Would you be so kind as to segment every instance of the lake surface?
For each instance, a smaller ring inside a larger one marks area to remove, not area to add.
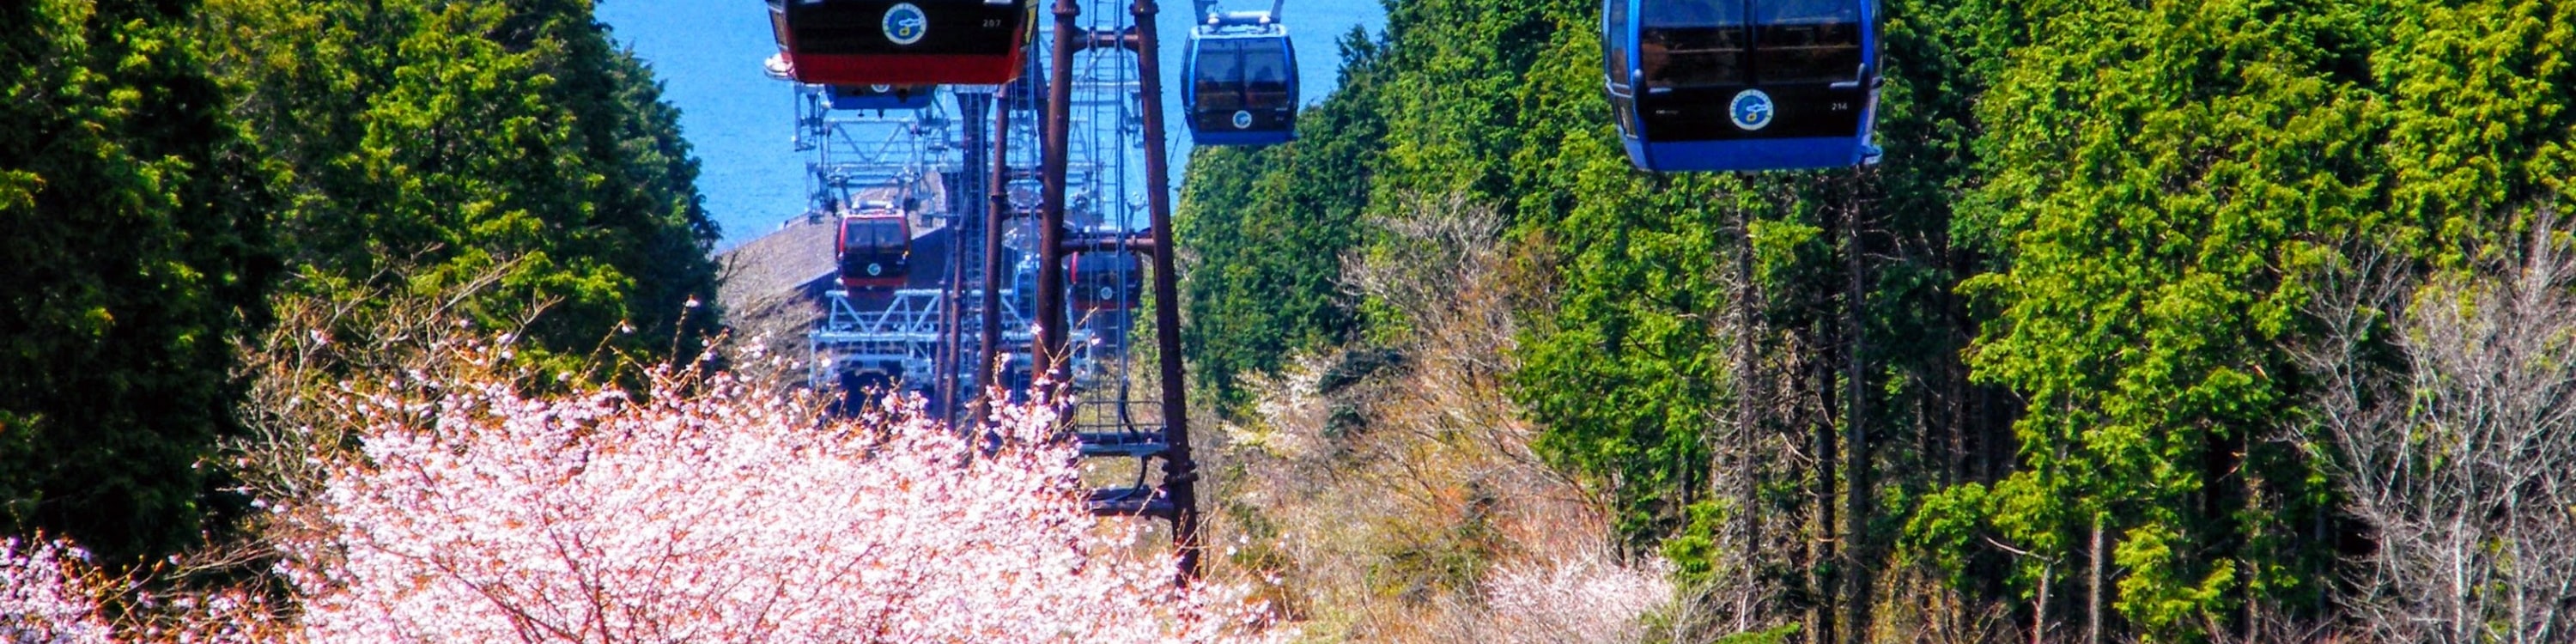
[[[664,98],[680,108],[682,130],[702,164],[698,184],[708,210],[724,234],[719,250],[762,235],[806,209],[804,167],[807,156],[793,150],[794,91],[790,84],[763,75],[761,61],[776,51],[763,4],[750,0],[602,0],[596,8],[599,19],[611,27],[613,37],[648,62],[664,85]],[[1332,91],[1340,64],[1337,40],[1356,26],[1375,34],[1383,30],[1385,7],[1377,0],[1291,0],[1283,12],[1299,55],[1302,99],[1311,104]],[[1158,27],[1164,36],[1162,51],[1167,90],[1173,89],[1193,10],[1186,0],[1162,2]],[[1166,119],[1176,165],[1187,156],[1188,136],[1181,124],[1177,91],[1166,91]],[[1237,1],[1221,7],[1234,10],[1268,9],[1268,5]],[[1041,0],[1042,23],[1048,5]]]

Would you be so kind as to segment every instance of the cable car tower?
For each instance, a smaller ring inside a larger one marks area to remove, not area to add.
[[[1155,0],[1052,0],[1053,36],[1047,44],[1045,123],[1042,129],[1036,277],[1032,319],[1043,321],[1031,353],[1035,364],[1051,372],[1055,389],[1047,399],[1061,401],[1083,457],[1134,461],[1133,478],[1120,485],[1093,490],[1088,505],[1096,515],[1158,517],[1169,521],[1183,583],[1198,577],[1200,550],[1196,473],[1187,422],[1170,196]],[[1153,369],[1133,363],[1126,344],[1141,299],[1152,302]],[[1096,334],[1081,347],[1074,346],[1076,324]],[[1133,276],[1138,269],[1150,275],[1150,298],[1134,291],[1146,281]],[[1073,359],[1088,354],[1088,367]]]
[[[953,422],[979,420],[987,402],[980,399],[993,376],[1005,391],[1024,394],[1032,380],[1030,348],[1034,340],[1030,311],[1034,292],[1036,223],[1043,192],[1038,172],[1044,95],[1033,77],[1025,75],[1000,85],[951,86],[966,117],[963,146],[969,161],[952,185],[960,203],[975,202],[959,211],[947,280],[940,368],[949,387],[933,392],[933,402]],[[1025,48],[1022,69],[1040,70],[1039,47]]]
[[[1062,409],[1065,432],[1083,457],[1133,461],[1132,477],[1093,491],[1087,505],[1095,515],[1168,519],[1184,584],[1199,574],[1199,518],[1185,404],[1170,196],[1153,0],[1053,0],[1050,35],[1021,41],[960,41],[941,18],[918,15],[925,6],[882,0],[770,0],[781,55],[770,64],[772,76],[810,82],[799,86],[798,150],[815,154],[808,173],[817,217],[836,216],[877,226],[869,214],[893,205],[915,225],[908,244],[906,287],[875,293],[865,277],[848,277],[829,297],[830,315],[812,332],[814,385],[840,388],[855,401],[871,382],[930,391],[934,414],[977,418],[991,401],[976,401],[997,366],[1005,384]],[[1009,38],[1036,31],[1035,0],[985,0],[983,11],[1025,10],[1030,19]],[[1151,366],[1131,361],[1130,340],[1149,330],[1154,343]],[[940,99],[920,100],[924,92],[955,99],[957,118],[951,120]],[[1136,325],[1149,300],[1151,325]],[[926,87],[925,83],[1002,83]]]

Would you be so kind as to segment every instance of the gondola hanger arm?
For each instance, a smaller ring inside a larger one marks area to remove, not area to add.
[[[1869,89],[1876,89],[1883,86],[1884,80],[1869,62],[1864,62],[1859,65],[1858,76],[1855,80],[1835,82],[1828,86],[1830,90],[1837,91],[1860,91],[1865,87]]]

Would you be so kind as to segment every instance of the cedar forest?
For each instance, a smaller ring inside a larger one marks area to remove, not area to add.
[[[1504,416],[1534,428],[1514,445],[1597,507],[1614,559],[1656,563],[1673,586],[1653,641],[2567,641],[2576,630],[2576,336],[2576,223],[2562,217],[2576,171],[2576,5],[2549,0],[2154,0],[1883,0],[1882,164],[1854,170],[1733,175],[1647,175],[1623,158],[1603,89],[1598,3],[1579,0],[1389,0],[1386,29],[1341,37],[1341,74],[1286,146],[1193,151],[1177,210],[1186,347],[1198,410],[1234,430],[1281,425],[1281,383],[1307,378],[1324,404],[1321,441],[1350,447],[1394,431],[1382,384],[1460,364]],[[618,48],[586,0],[34,0],[0,5],[0,337],[0,517],[15,537],[61,537],[119,575],[218,544],[264,539],[277,478],[241,450],[273,427],[329,424],[317,401],[371,380],[420,400],[445,334],[497,345],[515,397],[626,388],[679,397],[651,365],[723,351],[712,225],[696,196],[697,164],[647,65]],[[1215,501],[1228,567],[1314,640],[1373,633],[1298,581],[1276,501]],[[1409,526],[1440,538],[1401,552],[1363,552],[1375,594],[1399,604],[1502,582],[1473,562],[1514,549],[1481,518]],[[1471,251],[1491,255],[1490,283],[1391,286],[1382,269]],[[142,585],[261,587],[263,563],[235,562]],[[1433,355],[1446,326],[1482,321],[1500,337],[1473,357]],[[1219,489],[1259,489],[1262,460],[1219,456]],[[1438,315],[1421,300],[1491,296],[1490,317]],[[1370,468],[1354,446],[1317,458],[1325,470]]]
[[[2394,315],[2414,307],[2472,306],[2484,278],[2536,271],[2569,241],[2563,219],[2576,150],[2576,5],[2542,1],[2213,0],[2204,2],[1884,1],[1886,85],[1876,134],[1887,160],[1865,171],[1736,176],[1649,176],[1626,167],[1603,93],[1597,3],[1413,0],[1393,3],[1385,35],[1349,35],[1338,90],[1303,117],[1299,142],[1270,150],[1199,152],[1181,206],[1191,353],[1219,399],[1250,400],[1232,374],[1281,370],[1292,352],[1389,344],[1410,322],[1345,286],[1342,270],[1415,241],[1386,231],[1386,218],[1454,200],[1496,209],[1520,334],[1508,393],[1541,429],[1535,452],[1607,491],[1617,532],[1633,552],[1660,552],[1697,583],[1738,585],[1756,623],[1803,622],[1812,636],[1860,623],[1879,639],[1912,641],[1982,617],[2059,626],[2046,639],[2085,633],[2089,592],[2106,635],[2160,641],[2301,639],[2282,625],[2334,623],[2382,600],[2414,610],[2564,579],[2569,508],[2569,310],[2527,332],[2545,336],[2502,372],[2436,374],[2411,343],[2480,343],[2479,336],[2417,338]],[[2495,531],[2410,542],[2388,537],[2480,511],[2524,515],[2533,550],[2456,561],[2503,574],[2464,587],[2373,568],[2376,558],[2433,558],[2434,543],[2506,549],[2519,537]],[[2571,636],[2563,588],[2533,597],[2558,612],[2431,612],[2497,636],[2393,627],[2378,634],[2401,641],[2516,641]],[[2463,513],[2437,497],[2344,482],[2391,457],[2417,449],[2414,477],[2493,458],[2492,486]],[[2339,437],[2482,413],[2440,408],[2444,397],[2491,412],[2513,439],[2418,436],[2383,446]],[[2522,289],[2564,303],[2571,284],[2564,275]],[[2503,388],[2540,397],[2511,411]],[[2497,319],[2469,314],[2468,326],[2492,335]],[[2506,510],[2517,492],[2549,500]],[[1362,371],[1387,359],[1355,350]]]
[[[192,466],[241,429],[237,347],[298,302],[340,310],[339,326],[360,326],[385,292],[439,292],[462,280],[498,281],[455,307],[473,322],[504,329],[523,311],[546,309],[530,333],[534,348],[573,357],[590,352],[623,321],[642,329],[626,343],[640,351],[688,326],[710,331],[714,319],[683,320],[684,301],[713,294],[715,268],[704,254],[715,235],[694,194],[695,163],[642,63],[614,49],[591,20],[588,2],[34,2],[0,8],[9,99],[0,139],[0,210],[6,221],[5,357],[0,357],[0,464],[11,521],[72,536],[107,559],[141,559],[172,553],[244,511],[219,472]]]

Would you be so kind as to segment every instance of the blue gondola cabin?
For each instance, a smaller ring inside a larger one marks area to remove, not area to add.
[[[1878,86],[1877,18],[1874,0],[1606,0],[1603,13],[1605,81],[1627,155],[1636,167],[1657,172],[1756,171],[1846,167],[1876,162],[1879,152],[1871,137]]]
[[[1295,53],[1286,28],[1265,12],[1212,15],[1193,31],[1184,72],[1183,100],[1187,123],[1196,144],[1215,146],[1263,146],[1294,141],[1298,85]]]

